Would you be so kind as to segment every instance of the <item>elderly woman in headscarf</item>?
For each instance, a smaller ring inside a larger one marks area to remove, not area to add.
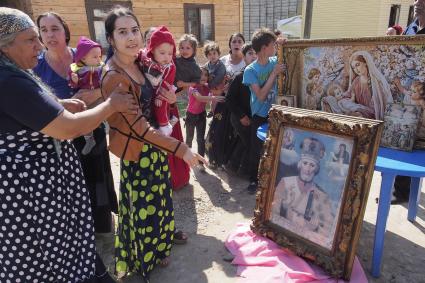
[[[37,63],[37,56],[42,48],[34,22],[25,14],[18,10],[0,7],[0,111],[0,261],[0,282],[113,282],[96,253],[94,232],[89,197],[75,147],[67,140],[91,131],[110,115],[117,112],[137,113],[137,106],[131,95],[122,92],[119,86],[109,98],[95,108],[82,112],[85,107],[83,102],[76,100],[58,101],[46,86],[30,71]]]

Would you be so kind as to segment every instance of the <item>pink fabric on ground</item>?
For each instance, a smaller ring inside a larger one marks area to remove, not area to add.
[[[342,283],[347,281],[334,279],[328,275],[320,268],[307,262],[290,251],[282,248],[272,241],[266,238],[257,235],[251,231],[248,223],[238,223],[235,231],[231,233],[226,241],[225,246],[235,257],[231,264],[238,265],[237,273],[240,277],[238,283],[258,282],[265,283],[294,283],[309,282],[332,283]],[[368,282],[367,278],[356,256],[354,263],[350,283],[359,283]]]

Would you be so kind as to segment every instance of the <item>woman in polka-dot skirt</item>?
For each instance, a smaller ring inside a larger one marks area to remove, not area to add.
[[[134,101],[131,96],[115,93],[110,99],[94,108],[83,113],[73,114],[66,109],[78,112],[84,110],[84,104],[75,100],[63,101],[64,106],[58,103],[48,89],[28,70],[37,65],[37,54],[42,49],[37,30],[29,17],[18,10],[0,7],[0,90],[0,171],[0,282],[92,282],[113,282],[96,253],[94,231],[89,198],[81,168],[75,149],[69,141],[62,141],[91,131],[103,120],[116,111],[125,111],[134,112]]]
[[[124,276],[129,272],[138,272],[145,281],[149,281],[149,274],[157,264],[167,265],[172,245],[174,230],[174,215],[167,153],[174,154],[193,166],[205,161],[200,155],[192,153],[187,146],[174,138],[163,135],[148,124],[147,120],[154,124],[151,112],[153,90],[152,86],[139,69],[135,60],[137,54],[142,46],[142,38],[137,18],[129,9],[117,8],[110,12],[105,21],[105,28],[108,40],[114,50],[114,54],[107,63],[107,71],[102,80],[101,88],[103,96],[108,97],[113,87],[121,83],[124,89],[128,89],[138,100],[140,109],[138,115],[125,115],[118,113],[111,116],[108,120],[111,129],[109,137],[109,148],[111,152],[121,158],[121,178],[120,187],[118,229],[115,240],[116,256],[116,272],[119,277]],[[165,99],[176,99],[174,92],[161,89]]]

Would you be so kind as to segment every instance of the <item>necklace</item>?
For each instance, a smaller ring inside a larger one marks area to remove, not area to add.
[[[48,50],[46,53],[45,56],[46,61],[51,68],[60,76],[63,78],[67,78],[69,69],[72,62],[72,54],[68,47],[65,55],[61,57],[57,57],[60,59],[58,60],[52,59]]]

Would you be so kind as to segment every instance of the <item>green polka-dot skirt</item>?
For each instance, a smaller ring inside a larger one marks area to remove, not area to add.
[[[168,161],[167,154],[148,144],[144,144],[143,148],[138,162],[121,160],[121,175],[120,186],[118,228],[115,240],[116,272],[138,272],[143,278],[148,279],[150,271],[163,259],[170,255],[174,230],[174,216],[172,198],[172,192],[169,175]]]

